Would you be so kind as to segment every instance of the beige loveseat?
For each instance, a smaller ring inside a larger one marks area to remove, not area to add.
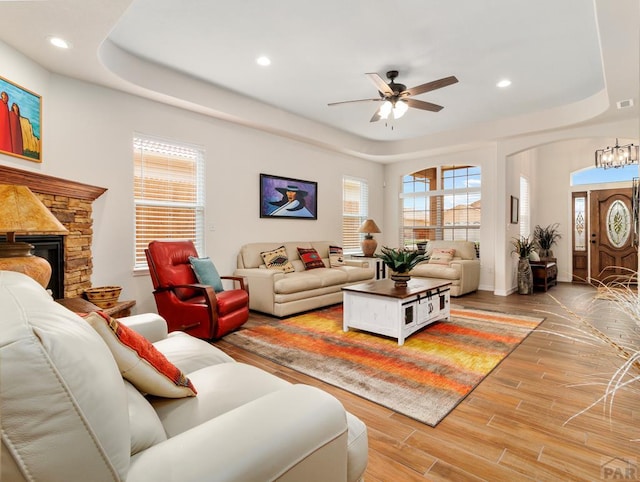
[[[245,277],[249,287],[250,297],[250,309],[281,317],[342,302],[342,287],[372,279],[375,275],[375,268],[365,261],[344,259],[345,266],[330,268],[329,257],[329,246],[335,244],[328,241],[314,241],[310,242],[252,243],[242,246],[237,257],[237,268],[234,275]],[[261,253],[274,250],[284,245],[289,260],[295,269],[295,272],[287,273],[272,269],[266,269]],[[298,254],[297,248],[315,248],[326,267],[306,270]]]
[[[95,326],[54,301],[38,283],[21,273],[0,271],[0,400],[2,435],[0,480],[8,482],[39,481],[152,481],[156,482],[257,481],[359,481],[367,465],[367,426],[345,410],[339,401],[327,393],[311,386],[292,384],[255,367],[237,362],[215,347],[180,331],[168,334],[165,321],[156,314],[136,315],[119,321],[147,339],[191,380],[198,394],[184,398],[146,397],[122,376],[114,357],[124,340],[109,346]],[[123,372],[145,371],[145,382],[158,375],[144,360]],[[162,378],[174,390],[184,385]],[[110,327],[97,315],[89,315],[100,320],[108,333]]]
[[[431,278],[442,279],[451,281],[451,296],[460,296],[478,289],[480,278],[480,261],[477,257],[474,243],[470,241],[464,241],[460,240],[454,241],[435,240],[428,242],[426,249],[426,254],[431,256],[434,249],[438,248],[445,249],[454,249],[453,259],[445,264],[436,264],[432,260],[421,263],[415,268],[410,273],[412,277],[421,278]]]

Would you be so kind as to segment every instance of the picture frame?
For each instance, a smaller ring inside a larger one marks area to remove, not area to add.
[[[515,197],[516,196],[511,196],[511,203],[510,220],[511,224],[518,224],[519,222],[519,198]]]
[[[317,182],[260,173],[260,218],[281,218],[298,219],[317,220],[317,199],[318,195],[317,188]]]
[[[0,76],[0,153],[36,162],[42,162],[41,148],[42,144],[42,100],[41,96],[5,78]]]

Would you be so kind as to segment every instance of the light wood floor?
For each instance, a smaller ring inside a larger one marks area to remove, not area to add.
[[[569,422],[569,418],[599,398],[604,390],[603,384],[623,361],[612,346],[596,341],[589,345],[553,334],[585,326],[566,311],[560,304],[585,317],[617,343],[629,344],[639,338],[636,325],[619,313],[609,301],[592,302],[596,290],[588,286],[562,283],[545,293],[500,297],[483,291],[451,300],[454,304],[468,307],[544,316],[546,320],[434,429],[373,403],[235,347],[221,340],[216,344],[239,361],[258,366],[292,382],[318,386],[337,397],[346,408],[367,423],[369,438],[369,462],[365,477],[366,482],[384,481],[467,480],[505,481],[526,480],[611,480],[630,461],[633,469],[639,458],[640,440],[640,394],[636,391],[620,391],[614,400],[612,417],[604,413],[602,404]],[[254,321],[274,320],[266,316],[251,314]]]

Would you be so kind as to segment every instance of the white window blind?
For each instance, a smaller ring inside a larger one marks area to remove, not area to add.
[[[136,136],[133,143],[134,171],[135,235],[135,269],[147,268],[147,264],[144,252],[150,241],[158,239],[189,239],[193,241],[199,253],[203,253],[204,229],[204,152],[201,148],[148,137]]]
[[[520,196],[519,205],[520,237],[529,237],[531,232],[530,223],[529,193],[529,183],[527,178],[520,176]]]
[[[344,176],[343,179],[343,213],[342,246],[345,253],[357,253],[361,251],[361,241],[364,235],[358,231],[363,222],[368,218],[368,185],[366,180]]]

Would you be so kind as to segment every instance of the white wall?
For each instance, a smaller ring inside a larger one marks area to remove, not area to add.
[[[13,67],[5,72],[7,77],[43,96],[43,164],[38,164],[0,154],[0,163],[107,188],[107,192],[94,202],[93,251],[93,285],[123,285],[122,299],[137,299],[136,312],[156,311],[149,276],[133,276],[134,232],[132,138],[134,131],[204,146],[206,152],[206,253],[200,254],[211,256],[221,273],[229,274],[233,271],[238,250],[243,243],[261,241],[341,240],[342,175],[360,176],[369,182],[371,216],[381,220],[383,168],[380,164],[326,151],[300,143],[80,81],[47,73],[11,49],[1,48],[0,63]],[[318,182],[318,220],[259,219],[259,176],[261,172]]]

